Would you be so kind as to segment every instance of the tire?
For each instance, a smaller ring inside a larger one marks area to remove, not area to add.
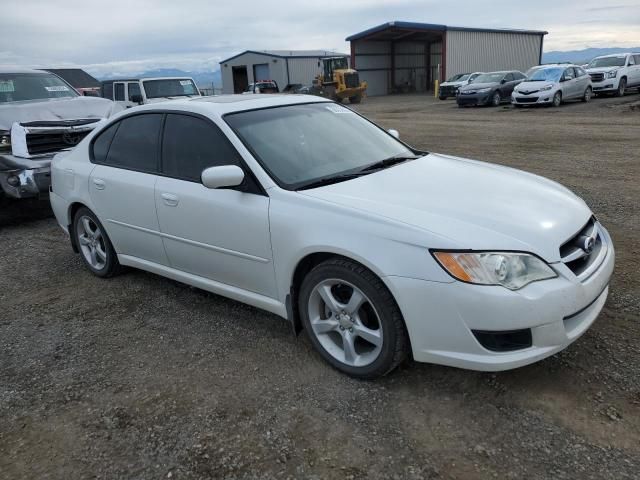
[[[562,103],[562,94],[559,90],[558,92],[556,92],[553,98],[552,105],[552,106],[556,107],[560,107]]]
[[[443,101],[447,99],[449,97],[443,96],[439,96],[439,98],[438,96],[439,100]]]
[[[117,256],[103,226],[93,212],[86,207],[82,207],[76,213],[73,220],[72,233],[76,245],[85,264],[93,274],[99,277],[106,278],[113,276],[120,272],[121,267],[118,261]]]
[[[585,91],[581,101],[586,103],[590,101],[592,97],[593,94],[592,89],[591,87],[588,87]]]
[[[361,95],[356,95],[348,98],[351,104],[357,104],[361,103],[362,97]]]
[[[499,107],[501,103],[501,96],[499,91],[497,91],[492,95],[490,104],[494,107]]]
[[[625,94],[627,82],[627,79],[624,77],[620,79],[619,86],[615,94],[616,97],[623,97]]]
[[[321,263],[310,271],[302,282],[298,297],[298,306],[303,326],[311,342],[322,358],[338,370],[358,379],[373,379],[385,375],[397,367],[407,356],[409,341],[402,315],[391,293],[377,276],[363,266],[346,259],[334,258]]]

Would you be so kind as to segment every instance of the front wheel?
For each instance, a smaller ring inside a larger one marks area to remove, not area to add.
[[[619,97],[623,97],[625,93],[626,89],[626,86],[627,82],[626,78],[622,78],[619,83],[619,86],[617,91],[616,92],[616,96]]]
[[[500,106],[501,102],[501,96],[499,92],[495,92],[492,97],[491,100],[491,105],[495,107],[496,107]]]
[[[84,262],[91,272],[97,276],[105,278],[112,276],[119,272],[120,266],[114,249],[102,225],[94,213],[84,206],[75,213],[73,224],[73,233],[75,242],[82,257]]]
[[[438,97],[440,101],[441,99],[442,101],[447,99],[449,97],[444,96],[440,96]]]
[[[592,97],[592,89],[593,88],[589,87],[585,90],[583,97],[582,96],[582,101],[586,103],[590,101]]]
[[[313,346],[325,360],[335,368],[353,377],[364,379],[372,379],[385,375],[399,365],[406,357],[409,344],[402,315],[392,295],[379,278],[366,268],[346,259],[335,258],[324,262],[313,269],[303,280],[300,290],[298,306],[302,323]]]
[[[552,103],[554,107],[560,107],[562,103],[562,96],[561,92],[556,92],[553,98],[553,102]]]

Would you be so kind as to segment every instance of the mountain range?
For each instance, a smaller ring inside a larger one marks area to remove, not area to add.
[[[559,51],[543,52],[542,63],[552,63],[571,62],[580,65],[587,63],[598,56],[627,52],[640,52],[640,47],[630,48],[624,48],[613,47],[609,48],[590,48],[581,50],[567,51]]]

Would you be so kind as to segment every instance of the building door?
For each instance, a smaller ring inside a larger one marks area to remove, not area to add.
[[[253,66],[254,82],[257,82],[261,80],[267,80],[271,79],[269,69],[269,64],[257,64]]]
[[[243,92],[247,89],[248,85],[248,81],[247,66],[232,66],[232,72],[234,93],[238,94]]]

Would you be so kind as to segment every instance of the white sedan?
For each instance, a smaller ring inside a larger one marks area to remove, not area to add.
[[[334,367],[355,377],[372,378],[386,374],[409,356],[418,361],[493,372],[526,365],[563,350],[591,326],[605,303],[615,258],[611,238],[583,200],[555,182],[510,168],[416,150],[348,108],[320,98],[305,96],[239,96],[201,97],[145,106],[124,111],[90,133],[72,152],[57,156],[53,162],[51,201],[58,223],[70,235],[72,247],[96,276],[110,277],[124,264],[164,276],[270,311],[290,321],[297,332],[304,329],[320,355]]]

